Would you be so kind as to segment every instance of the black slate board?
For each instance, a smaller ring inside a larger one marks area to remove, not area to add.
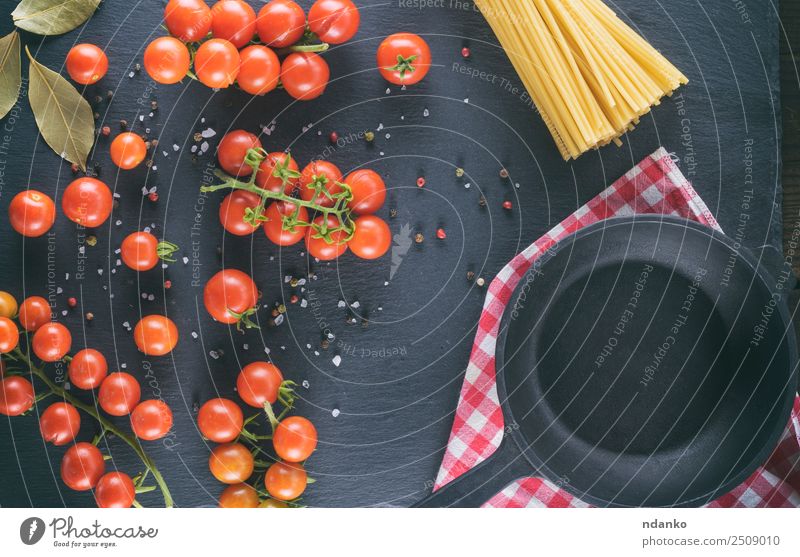
[[[0,218],[1,286],[19,296],[53,292],[58,319],[70,326],[79,344],[103,349],[114,369],[123,366],[141,379],[146,398],[160,394],[176,411],[175,435],[166,443],[147,444],[167,477],[179,506],[213,505],[222,488],[207,472],[208,449],[193,426],[196,406],[217,394],[231,397],[239,365],[264,357],[264,346],[290,379],[310,382],[297,409],[316,423],[321,442],[308,467],[317,481],[307,492],[306,503],[313,506],[406,505],[422,497],[434,480],[448,435],[485,290],[465,279],[468,270],[488,280],[519,251],[661,144],[678,157],[682,168],[728,232],[748,247],[781,246],[777,6],[751,1],[740,11],[733,2],[622,0],[612,5],[687,74],[691,83],[645,118],[622,148],[608,147],[569,163],[562,162],[540,118],[522,96],[523,89],[487,24],[469,2],[444,1],[420,10],[407,0],[362,5],[362,26],[356,40],[327,54],[335,80],[321,101],[292,105],[282,92],[254,100],[235,90],[214,93],[198,84],[153,88],[144,72],[128,77],[148,40],[164,33],[158,26],[163,2],[135,3],[107,0],[82,30],[43,40],[25,33],[24,40],[43,64],[58,68],[74,41],[108,45],[112,64],[107,78],[87,92],[89,98],[114,88],[114,102],[99,104],[100,115],[115,132],[122,117],[160,139],[155,169],[116,174],[107,156],[109,139],[100,137],[94,158],[101,166],[101,176],[120,194],[119,207],[84,259],[79,254],[83,239],[63,216],[58,217],[54,236],[25,242]],[[274,120],[277,126],[263,142],[275,151],[290,145],[301,163],[325,151],[331,129],[344,138],[379,126],[373,146],[357,140],[329,156],[344,170],[366,165],[382,173],[392,190],[382,216],[395,208],[392,230],[408,239],[419,230],[426,238],[422,245],[412,244],[388,286],[392,265],[389,257],[372,264],[346,255],[338,265],[310,265],[317,277],[302,296],[318,301],[305,309],[291,305],[286,323],[242,336],[210,320],[202,306],[202,288],[193,283],[193,265],[178,264],[140,276],[117,265],[115,251],[126,232],[155,223],[157,233],[197,253],[200,279],[207,279],[221,267],[220,247],[226,265],[252,271],[268,303],[288,299],[292,292],[283,277],[308,274],[307,261],[296,248],[280,252],[259,233],[252,240],[223,237],[215,214],[222,195],[198,196],[198,186],[211,165],[214,147],[225,129],[243,127],[254,131]],[[0,420],[0,503],[4,506],[93,505],[92,496],[68,491],[57,478],[62,449],[43,446],[33,417]],[[32,115],[23,97],[20,109],[3,121],[0,203],[4,212],[12,196],[28,184],[58,197],[73,175],[37,137]],[[423,83],[404,92],[390,87],[372,70],[375,48],[383,36],[402,29],[426,35],[437,65]],[[123,323],[166,309],[184,335],[172,358],[142,359]],[[194,132],[210,127],[218,132],[206,154],[193,163],[189,150]],[[370,326],[348,325],[338,300],[357,301]],[[115,465],[133,474],[140,470],[129,451],[112,440]],[[86,327],[77,310],[63,317],[67,296],[82,297],[82,308],[96,316]],[[328,351],[320,350],[320,323],[327,323],[337,336]],[[141,197],[142,186],[158,186],[160,200],[155,204]],[[11,1],[4,2],[0,32],[9,33]],[[459,72],[461,65],[485,74],[472,78]],[[446,242],[434,238],[440,225],[448,231]],[[149,493],[141,501],[157,506],[159,497]],[[469,61],[459,55],[464,44],[473,50]],[[167,277],[174,286],[165,294],[160,286]],[[424,190],[415,186],[418,175],[427,177]],[[150,99],[157,99],[159,109],[150,117]],[[509,169],[510,181],[499,178],[500,167]],[[513,212],[500,207],[505,199],[514,201]],[[462,180],[455,177],[456,166],[467,170]],[[343,357],[340,368],[331,363],[336,353]],[[92,438],[87,419],[81,437]],[[196,216],[203,231],[192,233]],[[744,152],[752,140],[752,158]],[[478,206],[483,193],[488,207]]]

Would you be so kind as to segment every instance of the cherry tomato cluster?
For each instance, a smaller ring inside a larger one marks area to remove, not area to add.
[[[294,399],[291,381],[285,381],[281,372],[275,365],[267,362],[255,362],[243,367],[237,378],[237,390],[243,401],[249,406],[264,410],[271,426],[272,436],[261,436],[248,431],[247,427],[254,422],[258,415],[246,420],[239,405],[230,399],[216,398],[208,401],[200,408],[198,416],[198,429],[206,439],[219,444],[212,449],[209,461],[209,469],[215,478],[228,486],[220,495],[219,506],[227,508],[284,507],[287,501],[296,501],[306,489],[308,478],[303,464],[317,447],[317,430],[310,421],[300,416],[282,417],[292,408]],[[271,438],[277,460],[273,463],[261,461],[255,457],[261,452],[260,441]],[[274,414],[273,407],[279,401],[285,408],[279,417]],[[248,483],[256,470],[263,471],[252,483]],[[264,492],[258,492],[263,482]],[[269,496],[262,501],[262,495]]]
[[[294,245],[303,240],[310,255],[320,260],[334,260],[349,249],[357,256],[364,259],[376,259],[386,254],[391,245],[392,237],[388,224],[374,214],[383,206],[386,198],[386,185],[377,173],[368,169],[356,170],[345,177],[335,164],[324,160],[312,161],[301,170],[290,154],[283,152],[266,152],[257,136],[244,130],[234,130],[225,135],[218,148],[219,164],[226,174],[221,176],[225,180],[223,184],[203,188],[204,191],[233,190],[221,203],[219,214],[221,223],[227,232],[239,236],[249,235],[262,226],[265,234],[276,245],[284,247]]]
[[[148,45],[144,54],[144,67],[154,81],[164,84],[175,84],[189,74],[210,88],[226,88],[236,83],[244,91],[253,95],[265,95],[281,85],[294,99],[312,100],[324,92],[330,78],[330,67],[318,53],[326,50],[330,44],[341,44],[351,39],[357,32],[360,22],[360,12],[351,0],[317,0],[306,14],[294,0],[272,0],[262,6],[258,13],[244,0],[218,0],[210,9],[204,0],[169,0],[164,12],[164,22],[171,36],[157,38]],[[279,55],[288,54],[281,63]]]
[[[28,297],[19,305],[11,294],[0,291],[0,354],[16,353],[13,361],[20,361],[26,357],[19,347],[20,331],[13,318],[17,319],[22,329],[31,335],[30,348],[36,357],[44,363],[67,361],[69,382],[76,388],[82,390],[96,390],[96,401],[102,411],[113,417],[129,416],[131,430],[139,440],[150,441],[161,439],[170,431],[173,421],[172,411],[164,401],[155,399],[141,401],[141,387],[135,377],[125,372],[108,373],[108,362],[101,352],[90,348],[80,350],[70,358],[68,354],[72,347],[72,336],[65,326],[51,320],[50,306],[44,298],[36,296]],[[98,447],[99,437],[93,442],[76,442],[81,426],[81,416],[75,404],[63,400],[52,404],[41,413],[39,423],[42,439],[57,446],[72,444],[61,459],[61,478],[69,488],[79,491],[93,490],[99,507],[129,507],[133,505],[137,489],[142,487],[140,482],[119,471],[106,473],[104,456]],[[3,372],[0,382],[0,415],[19,416],[31,409],[37,400],[32,381],[21,375],[30,369],[15,370],[15,374],[6,376],[5,362],[0,368]],[[143,319],[137,327],[136,342],[142,352],[158,343],[170,343],[171,339],[164,339],[165,317],[151,316]],[[140,336],[138,332],[143,322],[156,318],[156,325]]]

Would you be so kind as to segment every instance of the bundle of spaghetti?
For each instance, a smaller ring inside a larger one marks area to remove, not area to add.
[[[496,34],[553,137],[564,159],[576,158],[586,151],[614,142],[621,146],[620,137],[629,131],[663,98],[689,80],[661,54],[626,24],[601,0],[476,0],[476,4]]]

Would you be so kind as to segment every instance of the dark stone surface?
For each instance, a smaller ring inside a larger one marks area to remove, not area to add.
[[[43,40],[25,33],[24,41],[45,65],[58,69],[72,43],[88,41],[107,46],[112,65],[107,78],[87,92],[88,99],[115,89],[113,103],[101,102],[98,112],[116,134],[122,117],[160,141],[154,171],[116,172],[108,159],[109,138],[99,138],[93,160],[101,165],[101,176],[121,197],[110,223],[95,232],[99,242],[80,257],[81,233],[61,215],[51,237],[24,241],[0,218],[1,286],[19,296],[52,293],[58,318],[72,329],[76,346],[102,348],[114,369],[124,366],[142,380],[144,397],[163,396],[175,412],[174,434],[168,444],[148,443],[181,506],[213,505],[221,487],[207,472],[208,449],[195,429],[193,408],[214,395],[231,396],[239,366],[264,357],[264,345],[289,379],[310,381],[297,408],[319,428],[320,446],[308,465],[317,482],[307,491],[306,503],[317,506],[406,505],[422,497],[434,480],[447,439],[484,292],[465,279],[469,269],[488,280],[516,253],[660,145],[682,158],[681,166],[728,232],[747,246],[780,245],[780,129],[777,16],[768,2],[748,3],[745,19],[729,2],[626,0],[612,4],[691,78],[690,84],[644,119],[622,148],[608,147],[568,164],[561,160],[540,118],[521,96],[522,87],[484,19],[471,8],[462,11],[446,0],[444,6],[417,10],[397,3],[362,8],[362,27],[355,40],[327,54],[335,80],[322,100],[294,105],[283,92],[254,100],[236,89],[215,94],[196,83],[152,89],[145,72],[129,77],[147,42],[158,35],[162,1],[143,5],[109,0],[82,30]],[[289,147],[302,164],[325,151],[331,129],[342,138],[381,126],[372,145],[356,140],[328,155],[345,172],[363,165],[379,171],[392,189],[381,216],[396,208],[392,232],[424,233],[425,243],[411,246],[390,282],[390,257],[369,264],[346,254],[337,265],[310,264],[299,248],[279,251],[259,232],[250,239],[223,237],[216,214],[221,195],[197,195],[219,137],[229,128],[254,130],[275,120],[275,130],[261,139],[271,151]],[[157,234],[181,245],[190,260],[196,251],[201,282],[225,265],[252,272],[268,304],[286,300],[293,294],[283,277],[317,274],[301,296],[314,299],[307,309],[289,305],[288,319],[278,328],[267,327],[268,311],[261,311],[263,329],[241,336],[210,319],[202,306],[202,287],[193,283],[193,261],[138,276],[117,264],[115,251],[126,233],[155,223]],[[4,506],[92,505],[91,495],[71,492],[57,478],[62,449],[42,445],[34,417],[0,420],[0,503]],[[4,212],[12,196],[28,184],[58,198],[73,174],[39,139],[25,98],[19,111],[4,120],[0,204]],[[423,83],[406,91],[390,88],[373,69],[375,49],[383,35],[402,30],[425,34],[437,65]],[[183,339],[171,357],[142,359],[123,323],[135,324],[139,315],[165,311],[179,324]],[[217,131],[206,154],[193,163],[189,150],[194,133],[208,127]],[[110,441],[115,465],[132,474],[139,472],[135,457],[118,441]],[[356,312],[370,319],[369,326],[348,325],[338,300],[361,303]],[[76,296],[95,319],[87,324],[76,309],[63,318],[67,296]],[[320,323],[327,323],[337,336],[328,350],[320,350]],[[745,143],[753,140],[753,185],[746,184]],[[3,2],[0,32],[9,32],[12,2]],[[157,186],[160,200],[153,204],[141,195],[142,186]],[[80,437],[91,440],[94,425],[86,419]],[[486,74],[473,77],[460,73],[454,63]],[[439,225],[448,230],[446,242],[434,238]],[[465,43],[473,52],[466,62],[459,54]],[[159,504],[158,494],[148,494],[142,503]],[[414,185],[418,175],[427,177],[424,190]],[[510,181],[498,177],[501,166],[509,169]],[[500,206],[507,198],[515,203],[510,213]],[[150,99],[158,100],[158,110],[150,117]],[[455,177],[456,166],[467,170],[462,180]],[[165,278],[173,281],[171,291],[161,289]],[[331,363],[336,353],[343,357],[340,368]],[[196,216],[202,229],[192,231]]]

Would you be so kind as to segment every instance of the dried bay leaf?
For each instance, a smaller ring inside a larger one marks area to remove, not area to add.
[[[40,35],[59,35],[70,31],[78,27],[91,17],[101,0],[21,0],[12,14],[15,25],[19,28]]]
[[[89,104],[69,82],[58,74],[37,62],[26,47],[26,51],[30,60],[29,82],[29,100],[38,127],[42,136],[50,147],[63,158],[78,165],[85,171],[86,161],[94,143],[95,130],[93,113]]]
[[[4,117],[16,103],[21,85],[21,56],[19,35],[15,30],[13,32],[0,39],[0,118]]]

